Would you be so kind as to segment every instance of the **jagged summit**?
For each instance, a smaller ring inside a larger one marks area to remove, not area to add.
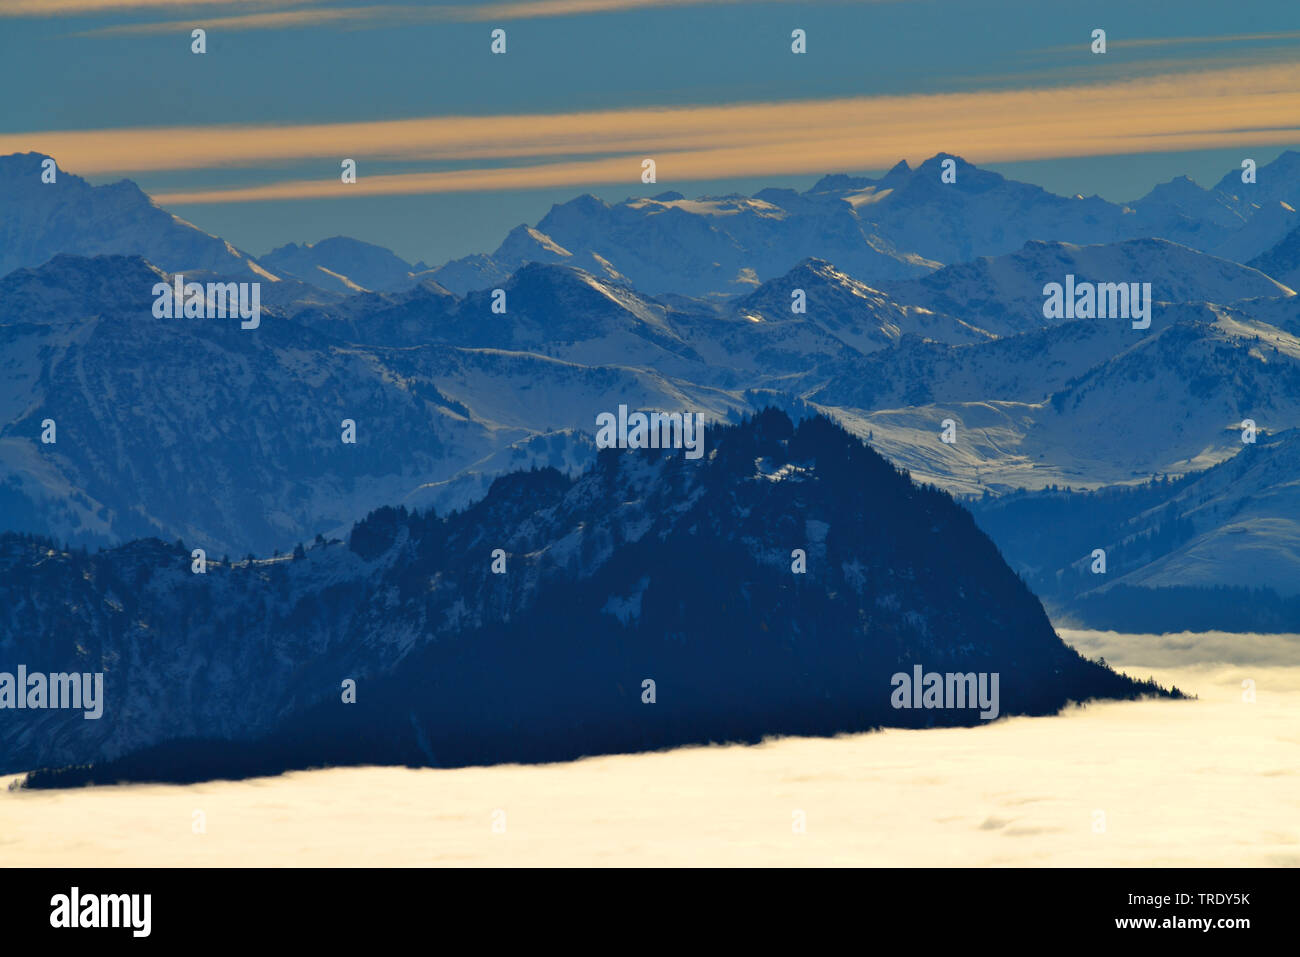
[[[37,267],[58,253],[88,256],[111,254],[142,256],[166,271],[202,270],[270,281],[277,278],[246,254],[158,206],[130,180],[95,187],[73,173],[59,168],[54,183],[41,182],[43,153],[0,155],[0,276],[22,267]]]
[[[280,275],[289,276],[325,289],[351,294],[366,291],[395,291],[408,288],[416,282],[416,267],[385,248],[348,237],[336,236],[313,243],[300,244],[290,243],[275,249],[260,258],[260,262]]]

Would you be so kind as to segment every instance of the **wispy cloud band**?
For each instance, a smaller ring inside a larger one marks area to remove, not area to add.
[[[253,7],[284,7],[311,3],[315,0],[206,0],[108,0],[0,0],[0,17],[29,17],[90,16],[140,11],[165,10],[209,10],[221,8],[246,9]]]
[[[0,135],[0,153],[34,150],[50,153],[68,170],[92,175],[214,168],[271,168],[320,164],[320,175],[224,189],[187,189],[158,194],[159,201],[190,204],[597,185],[623,182],[639,185],[641,158],[655,157],[661,182],[884,168],[901,157],[916,161],[940,151],[957,152],[978,163],[1300,143],[1300,65],[1284,64],[1140,78],[1103,84],[1010,90],[477,117],[446,117],[273,127],[245,125],[70,131]],[[368,175],[367,163],[428,162],[456,168]],[[357,159],[362,174],[355,185],[340,184],[337,164],[344,157]]]
[[[287,26],[323,25],[346,20],[385,23],[508,21],[623,12],[639,10],[778,2],[782,0],[497,0],[480,3],[456,3],[324,4],[314,0],[127,0],[0,0],[0,17],[94,16],[153,11],[181,12],[200,18],[204,26],[219,26],[228,30],[272,29]],[[169,32],[193,21],[123,23],[88,31],[97,34],[145,34]],[[833,0],[845,4],[890,3],[904,0]],[[266,13],[244,13],[253,8],[267,8]]]

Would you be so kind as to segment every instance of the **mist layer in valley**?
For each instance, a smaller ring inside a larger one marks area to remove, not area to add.
[[[459,769],[349,768],[183,786],[134,785],[57,791],[0,790],[0,862],[7,866],[474,865],[1217,866],[1300,866],[1300,817],[1297,813],[1300,743],[1300,635],[1186,634],[1161,636],[1067,631],[1063,635],[1086,656],[1102,656],[1132,674],[1178,685],[1198,695],[1197,699],[1096,703],[1051,717],[1013,718],[974,728],[895,730],[825,739],[783,737],[755,746],[699,747],[549,765]]]

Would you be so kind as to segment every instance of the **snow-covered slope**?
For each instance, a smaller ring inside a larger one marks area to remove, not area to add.
[[[589,194],[556,206],[532,229],[517,227],[492,257],[469,257],[432,270],[429,274],[456,293],[497,284],[526,261],[570,263],[605,278],[624,279],[650,295],[669,292],[691,295],[746,293],[763,281],[784,274],[805,258],[822,257],[860,278],[898,278],[923,274],[938,265],[896,248],[867,229],[850,205],[836,201],[810,201],[789,190],[766,190],[754,197],[733,196],[690,199],[672,191],[611,205]]]
[[[847,275],[830,263],[815,259],[806,261],[780,278],[769,281],[734,304],[734,312],[753,322],[778,323],[801,319],[816,326],[858,352],[867,353],[897,344],[903,336],[910,335],[955,344],[987,341],[990,335],[950,315],[922,307],[900,305],[881,292]],[[794,313],[794,292],[803,291],[803,313]]]
[[[1098,627],[1113,627],[1126,621],[1150,630],[1180,631],[1214,629],[1294,631],[1300,621],[1300,436],[1294,428],[1241,446],[1233,457],[1209,469],[1174,478],[1163,476],[1141,485],[1088,492],[1061,488],[968,500],[981,526],[993,536],[1010,562],[1058,615]],[[1103,549],[1107,567],[1095,567],[1094,550]]]
[[[1248,265],[1261,271],[1292,287],[1300,285],[1300,226],[1297,226],[1268,250],[1251,260]]]
[[[960,157],[940,153],[913,169],[902,161],[882,178],[827,176],[805,195],[822,202],[841,200],[898,248],[913,251],[928,259],[947,264],[1011,252],[1031,240],[1097,244],[1130,237],[1136,227],[1124,208],[1096,197],[1063,197],[970,164]],[[946,184],[941,178],[944,160],[955,162],[956,182]]]
[[[853,375],[853,367],[807,395],[818,407],[829,410],[884,453],[916,475],[965,494],[1060,485],[1094,487],[1207,468],[1239,452],[1242,420],[1250,418],[1267,434],[1300,426],[1300,342],[1295,333],[1255,319],[1253,301],[1230,307],[1182,306],[1159,308],[1147,333],[1082,320],[1040,334],[956,349],[914,347],[899,353],[903,367],[885,371],[873,356]],[[941,422],[950,418],[957,424],[956,442],[948,445],[940,440]],[[879,369],[884,377],[877,386],[871,371]]]
[[[407,288],[417,282],[414,273],[424,271],[424,264],[411,265],[386,248],[346,237],[340,236],[302,245],[291,243],[277,248],[258,259],[262,264],[282,276],[289,276],[320,287],[349,295],[362,291],[394,291]]]
[[[114,541],[145,535],[183,536],[211,549],[283,548],[322,530],[354,520],[379,501],[396,500],[424,481],[447,477],[491,451],[493,429],[468,419],[426,382],[415,387],[396,378],[376,355],[350,350],[264,308],[259,328],[242,330],[238,319],[160,319],[153,317],[151,289],[161,272],[138,257],[58,258],[40,269],[13,274],[4,280],[4,301],[13,304],[0,323],[0,360],[7,382],[0,395],[0,525],[84,541]],[[342,444],[343,418],[357,421],[357,444]],[[48,445],[40,439],[45,419],[55,420],[57,441]],[[48,300],[51,284],[64,290],[65,299]]]
[[[657,312],[574,271],[519,276],[520,303],[507,317],[492,316],[485,297],[453,301],[445,336],[421,346],[356,345],[331,335],[329,320],[289,321],[279,310],[264,309],[259,329],[241,330],[238,320],[154,318],[151,286],[167,275],[138,257],[60,257],[34,270],[20,270],[0,281],[0,370],[0,527],[45,533],[76,541],[106,542],[147,535],[183,537],[212,550],[269,551],[345,526],[379,503],[401,501],[421,486],[453,480],[464,469],[477,476],[492,455],[534,436],[570,429],[593,430],[596,415],[625,403],[637,408],[697,411],[719,419],[744,406],[736,394],[657,371],[682,348]],[[545,464],[573,466],[584,459],[560,449]],[[45,445],[39,439],[45,419],[56,421],[57,442]],[[344,419],[356,422],[356,445],[342,443]],[[705,362],[680,358],[683,369],[703,369]],[[386,309],[387,298],[366,297]]]
[[[1242,183],[1240,170],[1229,171],[1214,188],[1214,192],[1227,198],[1228,203],[1246,220],[1246,225],[1210,251],[1244,263],[1265,252],[1300,224],[1300,151],[1286,150],[1273,161],[1258,168],[1255,183]]]
[[[1285,596],[1300,595],[1300,433],[1293,429],[1244,447],[1234,458],[1200,476],[1163,505],[1194,525],[1192,538],[1133,571],[1115,577],[1113,582],[1143,587],[1228,585],[1251,588],[1268,587]]]
[[[919,305],[934,311],[948,313],[999,336],[1019,334],[1055,321],[1044,318],[1044,286],[1049,283],[1065,284],[1068,274],[1078,283],[1151,283],[1151,299],[1162,302],[1198,302],[1227,303],[1249,298],[1293,296],[1293,290],[1257,270],[1161,239],[1136,239],[1112,244],[1081,246],[1065,243],[1030,241],[1019,252],[946,267],[922,279],[881,283],[882,290],[899,302]]]

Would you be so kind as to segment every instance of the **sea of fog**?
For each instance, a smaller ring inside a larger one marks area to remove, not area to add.
[[[297,773],[274,778],[183,786],[125,786],[37,792],[9,791],[0,778],[0,866],[216,865],[1300,865],[1300,636],[1209,633],[1156,636],[1061,630],[1068,643],[1133,675],[1175,684],[1199,700],[1088,704],[1055,717],[1003,719],[977,728],[889,731],[827,739],[778,738],[758,746],[698,747],[658,753],[591,758],[569,764],[438,770],[366,768]]]

